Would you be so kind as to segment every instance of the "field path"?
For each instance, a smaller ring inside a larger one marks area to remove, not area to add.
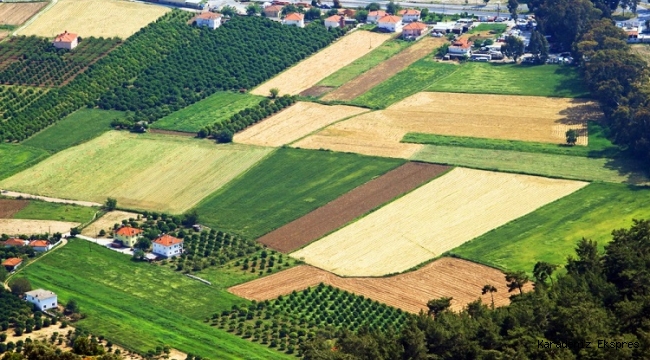
[[[422,58],[444,43],[446,39],[440,38],[426,37],[410,47],[409,47],[387,60],[326,95],[321,99],[326,101],[339,100],[351,100],[361,95],[399,72],[418,60]]]
[[[20,197],[27,199],[35,199],[47,202],[67,204],[71,204],[89,207],[101,207],[102,204],[87,201],[69,200],[50,197],[35,195],[7,190],[3,190],[0,195],[17,198]]]
[[[18,273],[32,264],[40,260],[44,257],[61,248],[68,243],[67,237],[71,234],[69,232],[64,234],[63,233],[60,244],[48,251],[44,253],[40,256],[34,260],[23,266],[18,268],[15,272],[6,278],[3,284],[5,288],[10,291],[9,283],[12,277]]]

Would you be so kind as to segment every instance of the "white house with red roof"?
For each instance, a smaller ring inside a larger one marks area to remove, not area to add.
[[[386,15],[378,20],[377,25],[378,23],[378,28],[383,29],[390,32],[401,32],[403,27],[402,18],[397,16],[391,15]]]
[[[461,39],[454,41],[451,46],[448,47],[448,55],[451,57],[467,57],[471,56],[471,43],[467,39],[461,38]]]
[[[14,247],[22,247],[27,245],[27,242],[23,240],[16,238],[10,238],[3,243],[5,248]]]
[[[52,246],[51,245],[48,241],[42,240],[34,240],[29,243],[29,246],[33,248],[35,252],[45,252],[50,250]]]
[[[183,251],[183,240],[169,235],[165,234],[153,240],[153,253],[160,256],[169,257],[179,256]]]
[[[197,16],[196,21],[196,25],[200,27],[207,27],[211,29],[217,29],[221,24],[222,15],[217,13],[209,12],[204,12]]]
[[[421,22],[411,22],[403,27],[402,32],[403,37],[407,38],[410,37],[418,37],[422,35],[426,30],[427,28],[426,24],[425,24]]]
[[[304,23],[304,15],[299,13],[290,13],[285,16],[285,17],[282,22],[285,25],[296,26],[302,28],[304,28],[305,24]]]
[[[345,27],[345,16],[343,15],[333,15],[325,19],[324,24],[326,28],[332,28],[341,27],[341,28]]]
[[[73,50],[78,44],[79,39],[78,34],[70,33],[66,30],[65,32],[56,36],[53,42],[54,47],[62,49]]]
[[[2,266],[4,266],[5,267],[7,271],[12,271],[16,269],[22,264],[23,260],[19,258],[8,258],[2,262]]]
[[[368,13],[366,21],[370,23],[377,24],[378,20],[387,15],[386,11],[382,10],[379,10],[375,11],[371,11]]]
[[[410,22],[419,21],[420,19],[421,12],[419,10],[411,9],[403,9],[398,12],[398,14],[402,16],[402,21],[405,22]]]
[[[114,232],[114,238],[119,241],[125,246],[130,247],[134,247],[141,235],[143,231],[140,229],[127,226],[123,226]]]

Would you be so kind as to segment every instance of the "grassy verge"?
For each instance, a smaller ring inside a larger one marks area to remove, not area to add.
[[[562,265],[566,263],[567,256],[574,255],[577,242],[583,237],[597,241],[601,249],[611,238],[611,230],[630,227],[633,219],[647,219],[650,215],[650,189],[619,184],[591,184],[574,193],[483,235],[451,251],[455,255],[506,270],[522,270],[531,273],[535,263],[541,261]]]
[[[249,302],[226,292],[191,279],[164,267],[152,266],[146,263],[134,262],[127,256],[85,241],[72,239],[69,244],[23,270],[21,276],[29,278],[34,287],[43,287],[56,292],[62,304],[74,298],[87,316],[75,325],[98,335],[104,335],[107,339],[128,349],[143,352],[159,346],[167,345],[185,352],[213,359],[281,359],[289,357],[280,353],[239,338],[224,331],[209,326],[201,322],[214,313],[229,309],[235,304],[245,304]]]
[[[18,219],[51,220],[57,221],[76,222],[84,224],[87,223],[93,219],[94,215],[98,209],[96,208],[80,206],[68,204],[51,203],[42,201],[30,200],[29,204],[24,208],[14,214],[13,218]]]
[[[49,156],[48,152],[42,149],[22,145],[8,144],[0,144],[0,179],[6,178],[23,170],[35,164]]]
[[[488,31],[494,31],[495,35],[499,35],[506,31],[507,27],[507,25],[498,23],[494,24],[487,24],[483,23],[481,24],[469,31],[469,34],[473,34]]]
[[[247,94],[243,94],[231,92],[218,92],[205,99],[173,113],[155,122],[151,127],[158,129],[170,130],[188,132],[197,132],[205,127],[227,119],[236,113],[244,109],[259,103],[263,97]]]
[[[110,130],[110,124],[113,120],[124,116],[124,112],[84,108],[75,112],[51,126],[24,141],[23,145],[44,149],[51,153],[54,153],[90,140]]]
[[[371,157],[353,154],[286,148],[282,148],[200,203],[196,209],[200,216],[202,224],[229,232],[238,233],[250,238],[256,238],[285,224],[323,205],[358,186],[402,164],[403,160]]]

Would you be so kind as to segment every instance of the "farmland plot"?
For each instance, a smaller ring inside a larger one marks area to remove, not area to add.
[[[326,77],[330,75],[381,45],[385,41],[392,37],[387,34],[382,34],[365,31],[355,31],[340,39],[328,47],[303,61],[256,88],[251,93],[257,95],[267,96],[271,88],[278,88],[281,95],[287,94],[295,95],[313,86]]]
[[[404,271],[454,248],[478,236],[584,187],[588,183],[457,168],[352,224],[290,255],[320,268],[345,276],[380,276]]]
[[[40,220],[9,219],[8,219],[0,219],[0,234],[15,235],[19,235],[23,234],[27,235],[49,233],[66,233],[70,231],[70,229],[79,225],[79,223],[58,221]]]
[[[6,199],[0,199],[0,218],[13,218],[14,213],[15,214],[28,205],[29,201],[28,200]]]
[[[43,2],[21,3],[4,3],[0,4],[0,25],[21,25],[49,3],[45,1]]]
[[[131,218],[137,218],[138,214],[129,212],[119,211],[112,211],[105,214],[88,226],[82,230],[81,234],[87,236],[97,236],[100,230],[105,230],[107,233],[113,229],[114,224],[121,224],[123,220],[127,220]]]

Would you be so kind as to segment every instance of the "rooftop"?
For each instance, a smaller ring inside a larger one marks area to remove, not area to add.
[[[177,244],[183,243],[183,240],[177,238],[166,234],[155,239],[153,242],[160,245],[168,247]]]
[[[197,17],[198,19],[211,20],[216,19],[222,17],[222,15],[217,13],[209,12],[206,12],[202,13]]]
[[[43,299],[44,299],[56,296],[54,292],[42,289],[37,289],[25,293],[25,295],[29,295],[36,298]]]
[[[404,26],[403,30],[423,30],[427,28],[426,24],[419,22],[413,22]]]
[[[285,20],[294,21],[299,21],[303,20],[304,16],[303,14],[295,13],[291,13],[286,15]]]
[[[18,247],[21,246],[25,246],[25,242],[22,240],[15,238],[11,238],[4,242],[5,247],[6,246],[14,246]]]
[[[401,17],[390,15],[388,15],[383,17],[378,20],[379,23],[396,23],[401,22]]]
[[[34,247],[46,247],[50,245],[48,241],[42,240],[34,240],[29,243],[29,246]]]
[[[126,226],[122,227],[115,232],[115,234],[122,236],[134,236],[143,232],[141,231],[143,230],[135,228]]]
[[[21,263],[22,263],[23,260],[19,258],[10,258],[3,261],[2,266],[15,266]]]
[[[67,32],[67,29],[64,33],[57,35],[54,41],[55,42],[73,42],[79,36],[76,34]]]

